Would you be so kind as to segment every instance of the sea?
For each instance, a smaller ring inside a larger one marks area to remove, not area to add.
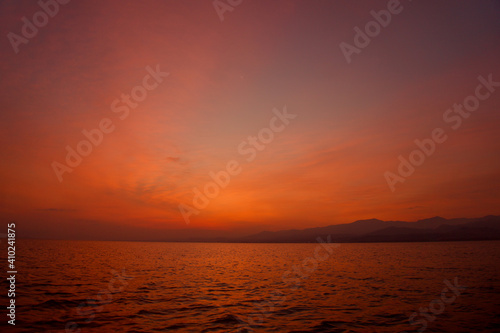
[[[500,332],[500,241],[459,242],[334,244],[322,239],[319,243],[299,244],[265,244],[133,242],[37,240],[25,240],[16,242],[15,325],[9,324],[6,309],[11,299],[7,295],[10,283],[5,272],[0,299],[3,308],[0,332],[291,332],[465,332]]]

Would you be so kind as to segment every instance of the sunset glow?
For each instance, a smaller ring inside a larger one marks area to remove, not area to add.
[[[246,1],[225,14],[222,22],[210,1],[104,1],[89,1],[63,4],[56,15],[15,53],[8,37],[2,41],[0,99],[2,103],[0,141],[2,149],[0,188],[2,217],[17,221],[19,232],[27,237],[132,239],[136,235],[174,235],[182,229],[213,229],[240,235],[266,230],[297,229],[343,223],[367,218],[414,220],[438,215],[445,217],[475,217],[500,213],[498,199],[500,184],[499,125],[500,88],[494,86],[490,96],[454,130],[443,118],[445,111],[474,93],[480,76],[499,82],[500,27],[498,2],[460,2],[450,9],[446,2],[400,2],[404,9],[348,64],[339,46],[342,41],[352,44],[356,27],[371,21],[370,10],[387,8],[387,0],[356,5],[347,1]],[[447,137],[414,173],[392,191],[383,175],[388,171],[397,173],[400,155],[407,158],[416,147],[414,141],[430,138],[435,128],[443,128]],[[21,33],[24,16],[31,18],[40,8],[36,2],[20,4],[5,0],[0,7],[2,34]],[[214,179],[208,174],[226,170],[229,161],[236,161],[230,180],[202,210],[192,206],[196,192]],[[91,131],[101,127],[102,138],[94,132],[95,145],[79,147],[86,153],[74,167],[67,166],[67,146],[76,151],[80,141],[90,139],[81,131]],[[196,208],[187,225],[179,206]],[[296,118],[269,122],[285,109]],[[69,168],[57,173],[54,162]]]

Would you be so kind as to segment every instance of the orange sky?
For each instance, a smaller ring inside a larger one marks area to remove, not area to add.
[[[465,1],[401,2],[404,10],[348,64],[338,45],[342,42],[353,43],[354,28],[371,21],[370,11],[386,9],[388,1],[246,1],[225,14],[222,23],[211,1],[90,1],[61,4],[58,13],[15,53],[7,36],[1,41],[0,130],[0,192],[2,221],[16,220],[25,237],[73,238],[81,233],[132,236],[139,229],[168,233],[173,229],[215,229],[237,234],[269,230],[323,226],[368,218],[412,220],[438,215],[449,218],[499,214],[500,162],[500,137],[499,126],[500,87],[455,131],[443,119],[443,112],[475,92],[479,75],[499,81],[500,37],[500,3],[493,1]],[[397,172],[399,155],[406,157],[416,148],[413,140],[428,138],[434,128],[443,128],[449,138],[403,183],[398,183],[393,193],[384,178],[385,171]],[[178,205],[193,205],[193,188],[202,189],[211,179],[208,173],[222,171],[230,160],[239,161],[242,171],[186,224]],[[115,127],[71,173],[64,173],[60,183],[51,163],[65,163],[67,145],[74,149],[84,138],[82,130],[93,130],[107,117]],[[275,109],[298,115],[249,163],[237,146],[269,125]],[[170,73],[122,120],[110,105],[142,83],[148,67],[155,68]],[[0,3],[0,27],[4,37],[10,32],[21,34],[24,15],[30,19],[40,8],[35,2],[10,0]]]

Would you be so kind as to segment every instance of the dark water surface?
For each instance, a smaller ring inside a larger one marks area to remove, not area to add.
[[[100,242],[21,240],[17,242],[18,279],[16,289],[16,327],[7,325],[5,313],[0,326],[1,332],[294,332],[403,332],[500,332],[500,242],[399,243],[369,244],[342,244],[326,247],[315,244],[232,244]],[[3,280],[2,309],[7,305],[7,282]],[[450,291],[445,281],[467,287]]]

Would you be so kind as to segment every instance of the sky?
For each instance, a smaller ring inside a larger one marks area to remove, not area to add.
[[[500,2],[491,0],[469,1],[378,1],[274,0],[213,1],[133,0],[47,2],[47,16],[35,1],[4,0],[0,2],[0,106],[0,214],[4,222],[17,221],[18,237],[108,239],[146,239],[192,235],[242,235],[265,230],[299,229],[370,219],[413,221],[438,215],[447,218],[499,215],[500,163],[500,88],[490,82],[500,82]],[[468,100],[474,111],[459,113],[449,109]],[[416,152],[416,140],[427,142],[428,154]],[[400,158],[417,163],[406,175]],[[439,142],[428,143],[437,129]],[[67,160],[68,150],[82,153]],[[92,144],[83,132],[94,133]],[[209,175],[219,174],[218,186]],[[376,15],[384,24],[374,23]]]

